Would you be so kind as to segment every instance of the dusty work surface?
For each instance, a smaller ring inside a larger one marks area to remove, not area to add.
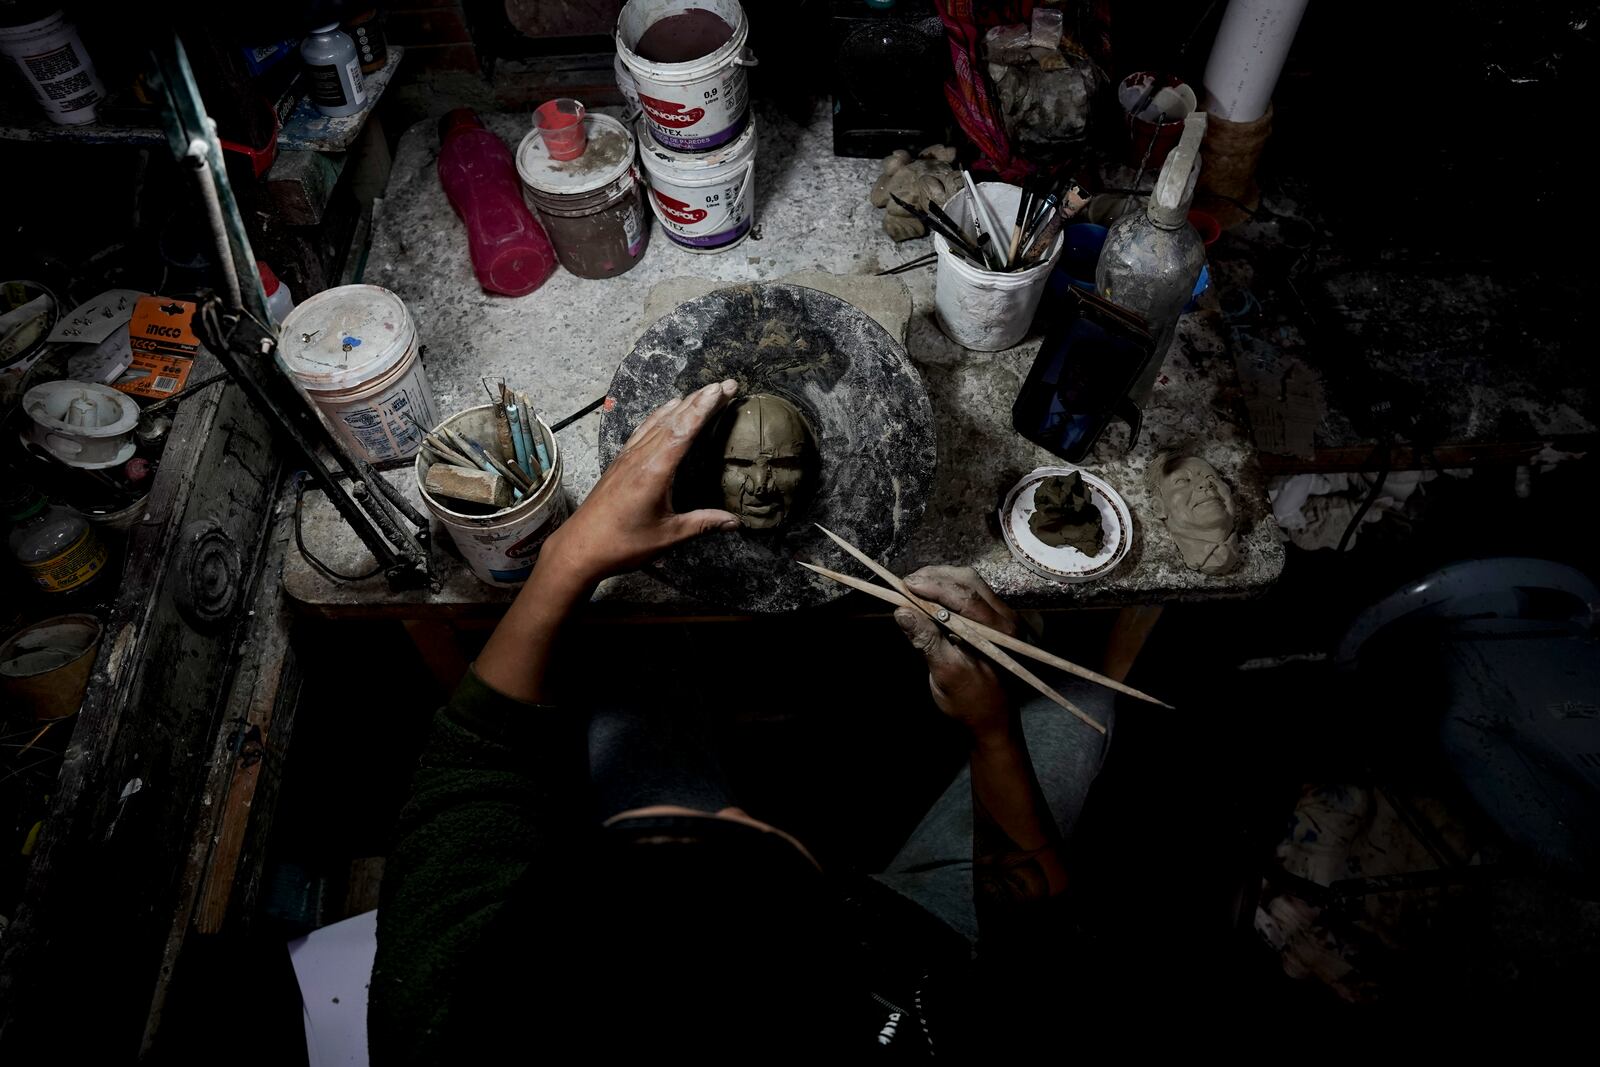
[[[912,300],[906,348],[925,379],[935,418],[939,464],[932,496],[904,559],[890,562],[903,572],[925,564],[971,564],[1001,595],[1020,607],[1074,607],[1233,597],[1260,592],[1278,577],[1285,554],[1273,531],[1249,433],[1236,424],[1234,371],[1211,311],[1189,315],[1157,386],[1137,449],[1125,456],[1126,429],[1111,429],[1086,466],[1107,479],[1127,499],[1136,527],[1135,547],[1113,575],[1092,584],[1065,587],[1034,575],[1010,558],[994,513],[1007,490],[1030,469],[1060,461],[1011,431],[1009,411],[1040,342],[1037,335],[1005,353],[971,353],[945,338],[932,318],[933,269],[901,274]],[[694,279],[681,287],[685,299],[706,282],[775,281],[800,270],[865,275],[931,252],[927,238],[896,245],[881,231],[881,214],[866,201],[877,162],[831,156],[828,113],[820,105],[807,124],[758,108],[757,223],[761,237],[720,255],[692,255],[653,232],[646,256],[630,273],[596,282],[558,271],[539,291],[514,300],[479,289],[468,262],[464,229],[449,206],[436,177],[437,136],[432,123],[420,123],[403,135],[378,216],[365,281],[395,290],[411,308],[426,348],[423,359],[441,414],[486,402],[481,378],[502,378],[528,392],[546,420],[554,423],[604,393],[618,363],[653,319],[646,309],[655,285],[668,279]],[[1210,578],[1188,570],[1151,510],[1140,476],[1156,449],[1191,440],[1234,486],[1244,529],[1244,565],[1231,576]],[[513,594],[481,585],[442,543],[437,551],[440,589],[392,594],[381,578],[342,584],[331,582],[294,554],[286,567],[285,588],[304,610],[332,616],[379,614],[407,617],[492,614]],[[305,544],[329,565],[347,574],[370,570],[372,559],[319,493],[307,492],[303,518]],[[629,574],[603,584],[595,600],[616,610],[661,614],[718,614],[716,606],[693,602],[647,574]],[[576,504],[599,477],[597,416],[589,415],[560,432],[567,490]],[[514,147],[530,123],[528,115],[485,115],[485,123]],[[892,322],[897,308],[877,291],[867,312]],[[415,500],[416,490],[409,468],[388,474]]]

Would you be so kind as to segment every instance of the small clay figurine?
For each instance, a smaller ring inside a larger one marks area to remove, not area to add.
[[[722,450],[722,492],[724,508],[738,515],[747,529],[768,529],[778,526],[794,513],[815,454],[813,437],[803,417],[791,403],[771,394],[756,394],[737,400],[724,417],[727,435]]]
[[[930,201],[942,206],[948,199],[963,188],[962,178],[952,164],[956,156],[956,149],[945,145],[935,145],[924,149],[914,160],[908,151],[899,150],[882,161],[880,174],[868,198],[874,207],[887,208],[883,221],[885,232],[896,242],[921,237],[927,232],[923,223],[891,200],[891,193],[919,209],[925,209]]]
[[[1163,519],[1187,566],[1204,574],[1221,575],[1233,571],[1240,563],[1239,539],[1235,529],[1236,517],[1230,489],[1209,462],[1198,457],[1180,452],[1163,452],[1154,457],[1146,471],[1145,478],[1157,516]]]
[[[1029,518],[1029,528],[1044,544],[1054,547],[1069,545],[1090,558],[1101,552],[1104,542],[1104,533],[1100,511],[1093,502],[1079,472],[1073,471],[1070,475],[1048,477],[1037,486],[1034,493],[1035,509]]]

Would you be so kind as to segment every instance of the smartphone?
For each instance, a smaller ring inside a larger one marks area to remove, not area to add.
[[[1012,409],[1014,430],[1072,464],[1084,458],[1112,419],[1119,417],[1131,425],[1130,448],[1138,435],[1142,415],[1127,394],[1154,353],[1154,340],[1135,312],[1074,287],[1063,318],[1048,332]]]

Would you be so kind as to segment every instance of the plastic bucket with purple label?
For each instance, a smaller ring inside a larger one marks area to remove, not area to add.
[[[649,204],[667,238],[693,253],[721,252],[740,244],[749,235],[755,215],[755,163],[757,140],[755,120],[752,116],[743,133],[731,143],[708,153],[682,153],[657,144],[645,132],[644,120],[640,119],[641,162],[650,182]]]
[[[739,0],[629,0],[618,16],[615,37],[619,59],[632,78],[644,116],[655,141],[669,148],[685,152],[708,151],[734,140],[743,131],[748,115],[747,67],[756,65],[755,57],[746,46],[749,24]]]

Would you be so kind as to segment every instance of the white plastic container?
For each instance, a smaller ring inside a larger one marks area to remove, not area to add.
[[[433,398],[418,354],[415,322],[398,295],[373,285],[347,285],[326,290],[303,301],[285,319],[277,352],[280,365],[290,374],[356,455],[373,463],[409,457],[421,447],[419,425],[432,426],[437,419]]]
[[[32,421],[32,440],[69,466],[87,469],[103,469],[118,466],[132,457],[135,451],[134,432],[139,416],[139,407],[133,397],[102,384],[58,379],[31,388],[23,397],[23,409]]]
[[[24,25],[0,28],[0,52],[11,60],[49,118],[59,125],[76,125],[94,122],[97,117],[97,105],[104,97],[104,89],[76,29],[60,10],[47,17]]]
[[[965,348],[980,351],[999,351],[1016,345],[1026,334],[1064,242],[1059,233],[1048,254],[1026,271],[1010,273],[980,269],[952,251],[946,239],[935,232],[933,239],[938,256],[935,281],[935,317],[943,333]],[[1005,183],[987,182],[977,185],[992,214],[1005,225],[1014,220],[1022,189]],[[953,221],[965,227],[969,216],[969,194],[962,189],[942,206]],[[1003,236],[1009,241],[1009,229]]]
[[[542,419],[536,423],[545,440],[551,464],[542,483],[511,506],[488,515],[466,513],[454,510],[447,502],[429,494],[423,486],[431,462],[424,453],[415,459],[415,474],[419,493],[428,509],[446,529],[474,575],[487,584],[503,587],[517,586],[528,579],[542,544],[567,518],[569,507],[563,484],[563,459],[557,440]],[[482,405],[449,417],[440,424],[484,443],[495,438],[494,406]]]
[[[642,118],[639,124],[640,161],[649,177],[651,208],[668,239],[694,253],[721,252],[740,244],[751,231],[755,212],[756,121],[752,115],[744,131],[732,143],[705,153],[684,153],[664,147],[652,139]]]
[[[748,22],[739,0],[630,0],[619,14],[615,36],[619,58],[633,79],[643,113],[655,141],[669,148],[690,152],[710,150],[734,140],[743,131],[748,111],[747,66],[757,65],[754,55],[747,50]],[[663,18],[693,9],[712,11],[732,28],[732,38],[713,51],[690,62],[666,63],[648,61],[633,51],[648,28]]]

